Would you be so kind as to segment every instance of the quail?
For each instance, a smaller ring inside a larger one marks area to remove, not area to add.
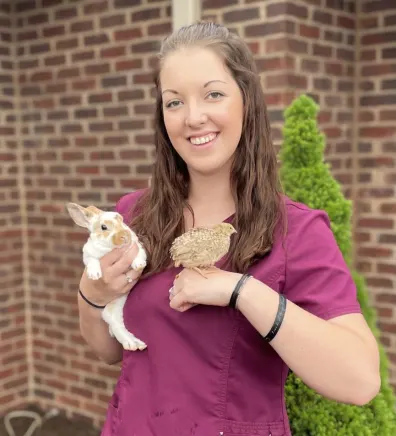
[[[230,247],[230,243],[231,235],[237,232],[230,223],[221,223],[211,227],[197,227],[189,230],[174,240],[170,249],[170,254],[175,266],[177,267],[181,266],[192,269],[196,271],[206,278],[206,275],[200,269],[207,269],[213,267],[228,251]]]

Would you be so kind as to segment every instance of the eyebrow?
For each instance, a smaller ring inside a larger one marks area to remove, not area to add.
[[[206,82],[203,87],[204,88],[205,88],[210,84],[214,82],[220,82],[226,84],[228,84],[227,83],[221,80],[213,80]],[[180,94],[175,90],[171,89],[167,89],[162,92],[163,95],[166,92],[170,92],[174,94]]]

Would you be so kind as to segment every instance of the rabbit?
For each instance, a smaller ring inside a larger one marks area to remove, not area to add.
[[[142,270],[147,266],[147,254],[137,236],[123,221],[123,216],[116,212],[100,210],[94,206],[89,206],[85,208],[75,203],[68,203],[66,206],[71,217],[76,224],[89,230],[90,235],[83,248],[83,262],[86,266],[88,279],[97,280],[102,277],[100,258],[109,252],[114,248],[129,245],[136,242],[138,249],[138,253],[131,265],[132,269],[137,271]],[[111,336],[116,338],[122,345],[124,349],[132,351],[143,350],[148,347],[144,342],[137,338],[125,328],[123,317],[123,310],[128,294],[125,294],[108,303],[102,311],[102,318],[109,326],[109,332]]]

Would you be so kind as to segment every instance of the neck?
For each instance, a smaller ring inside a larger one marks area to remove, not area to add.
[[[235,210],[235,205],[231,190],[231,187],[229,173],[221,174],[218,173],[211,175],[194,174],[190,173],[190,180],[189,203],[194,209],[206,209],[216,211],[224,211],[227,213],[233,213]]]

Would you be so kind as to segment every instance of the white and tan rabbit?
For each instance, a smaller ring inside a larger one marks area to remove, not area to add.
[[[93,280],[99,280],[102,276],[100,258],[116,247],[128,246],[132,243],[136,243],[138,248],[138,253],[131,265],[132,269],[137,271],[142,270],[146,267],[147,261],[147,255],[136,234],[123,222],[123,216],[116,212],[104,211],[99,209],[94,206],[89,206],[85,208],[75,203],[68,203],[66,206],[71,217],[76,224],[89,230],[90,235],[83,248],[83,261],[87,270],[87,276]],[[128,294],[124,294],[110,302],[102,311],[102,317],[109,325],[109,332],[111,336],[116,338],[122,345],[124,349],[133,351],[138,350],[143,350],[147,347],[145,343],[136,337],[126,329],[123,317],[123,310]]]

